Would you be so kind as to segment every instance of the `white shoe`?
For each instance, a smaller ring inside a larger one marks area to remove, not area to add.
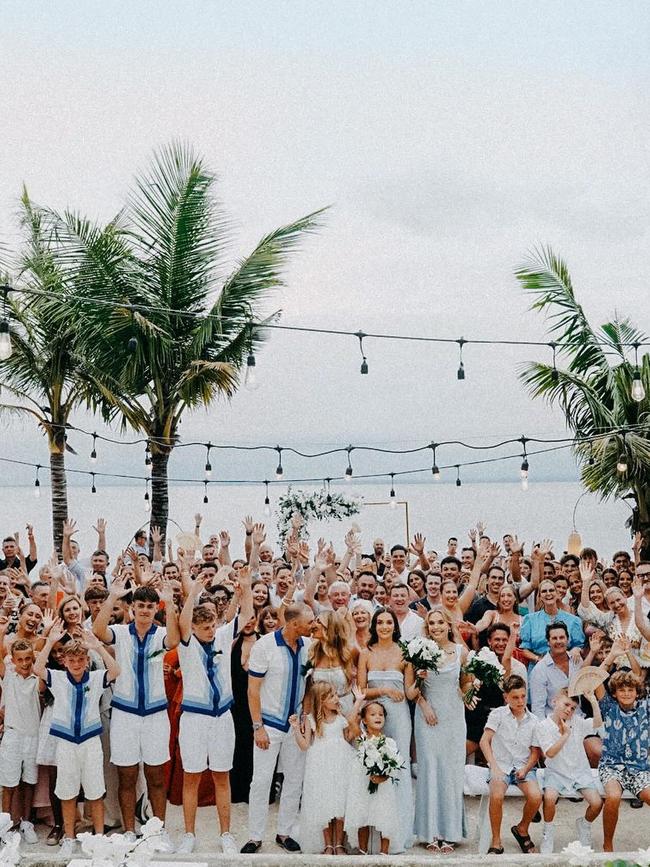
[[[592,825],[583,817],[576,819],[575,825],[580,843],[585,846],[592,846],[593,841],[592,834]]]
[[[157,841],[156,842],[156,850],[163,853],[174,853],[175,848],[167,830],[163,828]]]
[[[233,835],[229,832],[223,832],[220,837],[223,854],[234,855],[239,854],[239,848]]]
[[[543,834],[540,846],[539,852],[542,854],[552,854],[554,847],[554,836],[552,832],[548,831]]]
[[[34,826],[32,823],[26,820],[21,820],[19,829],[25,842],[30,845],[38,843],[38,837],[35,831]]]
[[[72,838],[64,837],[60,843],[59,852],[59,858],[66,860],[70,860],[73,855],[76,841]]]
[[[126,842],[133,844],[137,843],[138,837],[134,831],[126,831],[123,835]]]
[[[186,855],[190,854],[194,851],[196,839],[194,833],[187,832],[182,836],[180,843],[176,849],[176,854],[181,854]]]

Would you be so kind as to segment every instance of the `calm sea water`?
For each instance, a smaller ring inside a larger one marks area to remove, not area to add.
[[[427,546],[443,552],[448,536],[455,535],[462,541],[466,539],[468,528],[482,519],[491,538],[499,538],[506,532],[516,533],[528,542],[546,537],[554,540],[556,553],[566,548],[574,507],[583,490],[577,482],[548,482],[532,483],[525,493],[518,484],[498,483],[451,485],[432,482],[404,485],[397,487],[398,506],[394,511],[388,507],[387,486],[356,483],[339,487],[348,495],[358,497],[363,504],[360,514],[347,521],[310,525],[311,540],[321,535],[339,545],[352,519],[360,525],[365,550],[370,548],[373,537],[382,536],[388,544],[405,540],[407,506],[410,533],[423,532],[427,538]],[[239,554],[243,546],[241,522],[242,516],[249,513],[257,520],[264,521],[274,540],[277,516],[265,517],[263,513],[264,489],[260,486],[210,486],[210,503],[203,505],[203,487],[175,485],[170,488],[170,531],[174,534],[192,529],[196,511],[204,515],[203,536],[227,527],[233,536],[232,553]],[[124,547],[138,527],[148,521],[141,486],[102,487],[94,496],[87,488],[69,488],[69,512],[79,525],[78,539],[85,554],[95,545],[96,535],[91,527],[97,516],[104,516],[108,523],[108,546],[112,553]],[[631,510],[624,502],[600,503],[595,496],[588,494],[577,504],[576,525],[584,544],[592,546],[609,559],[616,549],[630,547],[630,537],[624,523]],[[40,498],[35,500],[32,487],[0,487],[0,531],[3,536],[19,529],[23,539],[26,522],[34,524],[42,562],[48,557],[51,545],[50,489],[43,483]],[[271,491],[272,505],[282,489],[274,486]]]

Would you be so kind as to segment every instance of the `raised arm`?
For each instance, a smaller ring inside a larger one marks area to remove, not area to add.
[[[425,547],[426,539],[421,533],[416,533],[412,542],[410,545],[409,550],[417,556],[420,568],[426,573],[430,571],[431,565],[425,553]]]
[[[29,553],[28,555],[30,560],[34,565],[37,561],[37,547],[32,524],[27,524],[26,528],[27,532],[29,547]]]
[[[186,645],[192,634],[192,624],[193,612],[197,602],[207,583],[207,577],[202,572],[192,583],[186,596],[184,604],[179,617],[178,624],[180,639]]]
[[[53,646],[62,638],[65,633],[65,628],[61,619],[57,618],[52,625],[46,640],[42,648],[39,652],[35,660],[33,670],[36,675],[44,681],[46,678],[46,669],[48,660]],[[4,671],[1,675],[4,676]]]
[[[163,555],[162,552],[162,533],[160,527],[156,526],[151,526],[151,538],[153,542],[152,562],[162,564]]]
[[[116,660],[113,656],[90,630],[84,630],[82,640],[83,644],[87,650],[92,650],[99,654],[105,665],[109,681],[114,682],[118,677],[120,673],[120,668]]]
[[[244,555],[246,562],[250,564],[253,542],[252,541],[253,530],[254,526],[252,516],[247,515],[242,522],[245,530],[244,547]]]
[[[476,595],[479,582],[485,563],[489,561],[491,549],[495,547],[481,544],[478,551],[466,586],[459,598],[458,603],[463,614],[467,612],[473,601]]]
[[[109,623],[112,615],[113,607],[116,601],[126,595],[129,591],[126,587],[126,580],[125,576],[118,576],[112,582],[109,589],[109,595],[102,604],[93,625],[93,631],[99,640],[105,643],[110,643],[112,639],[112,633],[109,627]]]
[[[165,616],[166,636],[164,645],[167,650],[173,650],[180,642],[180,636],[178,620],[178,616],[174,599],[172,582],[167,579],[163,579],[160,597],[165,605]]]
[[[633,580],[632,586],[634,598],[634,614],[635,624],[638,630],[645,639],[650,641],[650,621],[644,615],[642,605],[642,600],[644,593],[642,580],[638,575]]]
[[[260,560],[259,557],[261,545],[265,542],[266,538],[265,527],[264,523],[255,523],[253,527],[251,540],[252,544],[249,560],[248,561],[253,575],[258,574]]]
[[[77,526],[75,520],[69,519],[63,522],[63,530],[62,553],[63,561],[68,566],[75,561],[75,559],[72,553],[71,543],[73,535],[77,532]]]
[[[227,530],[221,530],[219,533],[220,546],[218,558],[222,566],[232,566],[232,561],[230,553],[230,536]]]
[[[107,523],[105,519],[100,516],[97,520],[96,524],[93,528],[97,533],[98,537],[97,544],[97,548],[104,551],[107,551],[106,531]]]
[[[513,583],[518,586],[521,582],[521,559],[523,555],[524,546],[524,542],[520,542],[517,536],[513,536],[510,551],[509,568]]]

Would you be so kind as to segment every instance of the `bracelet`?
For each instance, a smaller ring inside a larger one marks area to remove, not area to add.
[[[264,723],[262,722],[253,722],[252,727],[254,732],[259,730],[264,727]]]
[[[252,536],[252,531],[248,532],[247,530],[245,534],[247,537]]]

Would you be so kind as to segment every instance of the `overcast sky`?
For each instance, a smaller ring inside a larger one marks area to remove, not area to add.
[[[0,16],[0,239],[14,243],[16,201],[24,180],[34,201],[107,219],[119,208],[135,171],[145,165],[153,148],[178,136],[192,143],[219,175],[218,192],[237,229],[231,256],[243,255],[269,229],[325,205],[333,205],[319,234],[307,241],[288,272],[288,285],[277,300],[285,323],[450,337],[544,337],[544,324],[517,287],[511,272],[535,243],[549,243],[567,259],[581,300],[597,324],[619,309],[650,331],[648,227],[650,162],[648,150],[650,8],[646,2],[385,2],[350,0],[319,2],[144,2],[3,0]],[[245,443],[411,445],[433,440],[464,438],[480,442],[507,435],[562,435],[562,419],[526,396],[516,377],[517,363],[546,354],[524,349],[466,348],[466,382],[456,381],[457,351],[452,347],[366,341],[370,375],[361,377],[356,340],[277,333],[257,359],[262,388],[183,421],[182,438]],[[0,427],[1,455],[46,460],[45,445],[29,427]],[[426,465],[427,459],[357,458],[355,470],[379,471]],[[272,455],[260,462],[228,461],[229,472],[264,477],[276,466]],[[311,466],[309,474],[337,475],[345,466],[342,457]],[[200,477],[203,457],[185,455],[176,466]],[[544,472],[565,471],[569,464],[546,460]],[[115,452],[112,466],[130,465],[123,452]],[[286,474],[308,469],[286,459]],[[2,477],[21,481],[31,473],[16,472]]]

